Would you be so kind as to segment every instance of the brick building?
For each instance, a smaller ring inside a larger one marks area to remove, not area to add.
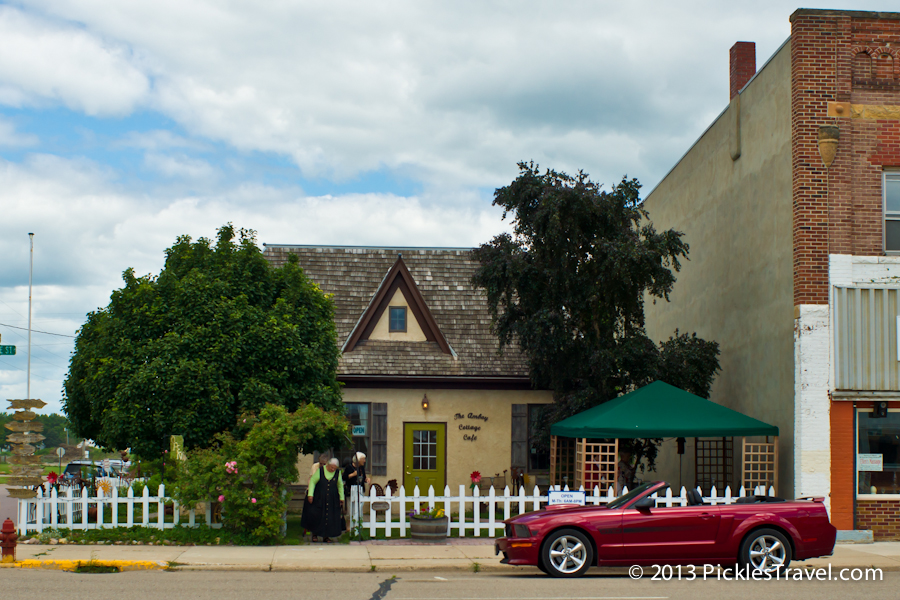
[[[876,539],[900,538],[900,301],[900,13],[800,9],[791,16],[791,36],[757,72],[753,43],[739,42],[731,49],[731,100],[723,112],[645,200],[655,226],[683,230],[692,250],[669,304],[648,306],[648,333],[660,337],[677,325],[722,344],[722,372],[713,389],[713,399],[781,428],[778,491],[784,495],[827,497],[834,524],[841,530],[872,529]]]

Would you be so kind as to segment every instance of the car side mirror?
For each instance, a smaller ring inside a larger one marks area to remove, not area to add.
[[[656,502],[654,498],[650,497],[645,497],[634,503],[634,508],[641,510],[645,509],[648,510],[656,507]]]

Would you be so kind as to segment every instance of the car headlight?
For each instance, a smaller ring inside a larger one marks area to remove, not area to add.
[[[517,524],[514,526],[516,538],[527,538],[531,537],[528,527],[524,525]]]

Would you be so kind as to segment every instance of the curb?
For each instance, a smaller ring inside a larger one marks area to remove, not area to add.
[[[45,560],[28,559],[20,561],[0,564],[0,568],[44,569],[68,571],[75,571],[78,567],[91,565],[95,566],[116,568],[120,571],[164,570],[169,568],[169,563],[161,561],[140,561],[118,560]]]

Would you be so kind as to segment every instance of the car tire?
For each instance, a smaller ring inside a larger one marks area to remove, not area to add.
[[[789,566],[792,558],[792,549],[789,541],[783,533],[774,529],[764,528],[753,531],[746,536],[740,548],[738,560],[738,567],[743,570],[750,568],[748,572],[757,571],[770,573],[781,572]]]
[[[552,533],[546,538],[541,550],[539,560],[548,574],[554,577],[578,577],[584,575],[591,566],[593,558],[591,544],[586,535],[576,529],[562,529]]]

